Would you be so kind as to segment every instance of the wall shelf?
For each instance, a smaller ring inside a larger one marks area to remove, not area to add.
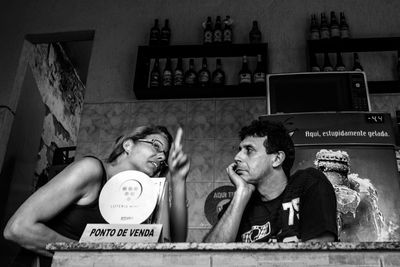
[[[203,87],[199,86],[191,87],[186,86],[174,87],[163,87],[154,89],[152,88],[146,88],[143,90],[136,90],[136,95],[138,99],[171,99],[194,98],[201,98],[238,97],[247,97],[266,96],[266,89],[265,85],[257,85],[245,86],[233,85],[225,85],[227,86],[215,87]]]
[[[267,53],[268,47],[267,43],[261,43],[259,44],[221,44],[199,45],[184,45],[162,46],[139,46],[137,60],[134,84],[133,88],[137,99],[157,99],[180,98],[203,98],[226,97],[266,96],[266,89],[265,85],[252,85],[244,87],[237,85],[229,85],[218,87],[203,87],[199,86],[191,87],[186,86],[163,88],[165,87],[153,88],[148,88],[148,82],[150,71],[151,59],[158,58],[179,58],[191,58],[214,57],[222,58],[225,57],[236,57],[240,58],[244,55],[256,57],[259,53],[262,57],[263,67],[266,74],[267,72]]]
[[[348,52],[368,52],[391,51],[400,51],[400,37],[384,37],[380,38],[361,38],[339,39],[307,40],[309,60],[312,54],[325,53]],[[369,93],[373,94],[390,93],[400,93],[400,81],[395,80],[393,81],[368,81]]]
[[[382,51],[395,51],[400,50],[400,37],[384,37],[382,38],[366,38],[344,39],[335,39],[313,40],[308,40],[308,48],[310,53],[322,53],[326,52],[330,53],[343,52],[359,52]]]

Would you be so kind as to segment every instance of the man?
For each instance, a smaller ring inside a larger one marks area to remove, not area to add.
[[[233,198],[230,203],[225,206],[219,220],[203,241],[208,242],[260,242],[337,241],[336,206],[336,199],[334,190],[331,184],[324,174],[313,168],[302,170],[290,176],[290,170],[294,161],[294,148],[293,143],[283,124],[266,121],[255,120],[251,124],[240,131],[241,142],[233,163],[228,166],[227,173],[236,190]]]

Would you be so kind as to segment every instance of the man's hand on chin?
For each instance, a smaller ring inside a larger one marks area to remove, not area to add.
[[[228,176],[235,187],[236,187],[236,191],[235,195],[237,194],[240,196],[246,197],[250,198],[250,197],[255,190],[255,186],[252,184],[247,183],[240,175],[235,172],[236,163],[232,163],[226,169]]]

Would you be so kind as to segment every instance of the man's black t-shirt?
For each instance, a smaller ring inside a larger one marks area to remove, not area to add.
[[[337,241],[336,206],[336,198],[334,190],[331,184],[324,174],[316,169],[312,168],[297,171],[293,174],[288,184],[283,192],[279,197],[269,201],[262,201],[260,195],[256,189],[244,211],[236,239],[237,242],[277,242],[306,241],[319,236],[324,233],[328,232],[334,235]]]

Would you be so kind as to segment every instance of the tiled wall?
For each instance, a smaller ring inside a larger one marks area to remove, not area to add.
[[[380,112],[384,112],[391,113],[392,118],[394,119],[396,115],[396,110],[400,110],[400,94],[373,94],[375,95],[370,95],[371,109],[373,111]]]
[[[118,103],[94,104],[85,104],[79,133],[76,158],[89,154],[98,155],[103,159],[107,157],[116,138],[134,127],[151,123],[165,125],[174,134],[179,124],[184,128],[184,148],[191,158],[191,170],[188,178],[187,188],[189,204],[189,232],[188,241],[193,242],[201,241],[203,237],[211,227],[204,215],[204,205],[207,195],[216,188],[230,183],[225,174],[225,167],[232,162],[238,143],[237,133],[240,128],[259,116],[266,113],[266,100],[262,98],[220,99],[212,99],[149,101],[141,101]],[[400,108],[400,95],[371,95],[372,111],[381,112],[390,112],[394,118],[395,110]]]
[[[225,168],[233,160],[238,142],[238,130],[253,119],[266,112],[266,103],[265,98],[244,98],[239,99],[209,99],[187,100],[141,101],[118,103],[96,104],[85,104],[82,115],[77,147],[76,158],[89,154],[98,155],[103,159],[107,157],[114,141],[118,136],[137,126],[149,124],[159,124],[167,127],[173,135],[180,124],[184,130],[184,149],[191,158],[191,169],[187,181],[187,193],[189,204],[189,232],[188,241],[200,241],[211,226],[204,215],[204,205],[207,195],[214,189],[222,185],[229,184],[229,181],[225,174]]]

